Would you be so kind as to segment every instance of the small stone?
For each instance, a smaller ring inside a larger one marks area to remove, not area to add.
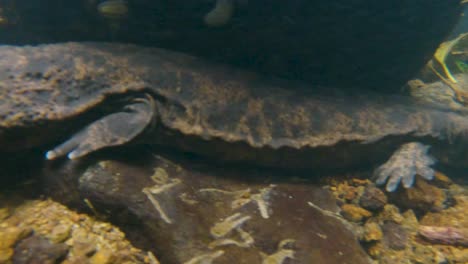
[[[359,222],[366,218],[368,218],[373,215],[372,214],[372,213],[365,209],[355,205],[351,204],[345,204],[340,208],[342,209],[341,213],[343,217],[350,221],[357,222]]]
[[[444,209],[447,198],[444,191],[433,185],[432,185],[425,180],[417,177],[415,184],[412,188],[404,189],[403,188],[392,196],[396,204],[403,208],[412,209],[419,213],[425,213],[429,211],[439,211]]]
[[[115,259],[115,255],[110,251],[105,249],[102,249],[97,252],[91,257],[90,262],[92,264],[107,264],[114,263]]]
[[[344,190],[343,197],[347,202],[351,201],[355,199],[357,195],[357,192],[356,187],[351,186],[347,186],[346,190],[345,188]]]
[[[360,188],[362,189],[363,186],[360,186],[356,187],[351,185],[350,186],[348,182],[342,182],[344,183],[339,183],[334,189],[335,194],[338,198],[346,203],[351,203],[358,197]]]
[[[412,210],[407,210],[401,215],[405,218],[404,219],[401,223],[401,225],[408,229],[412,230],[416,230],[417,229],[419,224],[418,220],[416,216]]]
[[[401,250],[405,249],[408,240],[408,236],[406,232],[401,225],[398,224],[390,221],[383,224],[382,229],[384,236],[383,242],[384,240],[384,242],[389,248],[397,250]]]
[[[32,230],[28,228],[10,227],[0,233],[2,237],[2,239],[0,239],[0,249],[7,249],[14,246],[20,240],[31,234]]]
[[[48,237],[51,242],[55,244],[60,243],[66,240],[70,237],[71,227],[72,226],[66,225],[57,225],[57,226],[53,228],[49,236]]]
[[[382,209],[387,202],[388,201],[387,197],[383,191],[378,188],[374,186],[369,186],[367,187],[366,187],[363,194],[360,198],[359,203],[363,208],[373,211],[376,211]]]
[[[365,179],[353,178],[351,181],[353,185],[358,186],[365,186],[371,183],[372,182],[368,179]]]
[[[57,263],[58,259],[62,259],[68,254],[68,247],[64,244],[52,244],[49,240],[44,237],[36,235],[30,237],[23,240],[15,246],[15,251],[13,257],[13,263]]]
[[[400,213],[399,208],[394,205],[390,204],[386,204],[384,207],[383,211],[380,214],[380,218],[385,221],[391,221],[399,224],[403,222],[404,218]]]
[[[81,241],[75,241],[73,244],[72,251],[75,256],[89,256],[93,255],[96,251],[96,247],[91,241],[87,242]]]
[[[364,225],[364,231],[362,239],[362,241],[369,242],[374,241],[378,241],[382,239],[383,235],[382,231],[380,227],[377,223],[373,222],[369,222]]]

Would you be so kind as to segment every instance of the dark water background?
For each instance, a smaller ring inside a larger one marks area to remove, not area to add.
[[[207,57],[211,59],[287,78],[307,80],[312,83],[356,89],[364,88],[383,91],[393,91],[418,71],[431,56],[438,44],[446,38],[457,21],[461,10],[457,0],[441,0],[427,1],[423,0],[401,1],[343,0],[325,1],[295,0],[286,2],[277,0],[235,0],[236,6],[232,19],[223,27],[207,27],[202,19],[214,6],[214,0],[156,0],[128,0],[128,14],[120,18],[117,27],[110,26],[108,20],[97,11],[97,6],[106,1],[90,0],[61,1],[57,0],[1,0],[2,16],[7,19],[0,31],[0,43],[20,45],[70,41],[115,41],[168,48]]]

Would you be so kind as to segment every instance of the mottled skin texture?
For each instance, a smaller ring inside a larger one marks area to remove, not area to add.
[[[276,80],[266,80],[257,75],[217,65],[213,65],[196,58],[163,50],[126,45],[98,43],[67,43],[32,47],[0,47],[0,143],[3,149],[28,148],[69,137],[94,121],[110,114],[117,114],[100,124],[95,122],[89,133],[77,140],[97,149],[102,147],[123,144],[129,141],[174,145],[185,150],[228,160],[253,162],[259,164],[287,167],[325,167],[338,168],[384,160],[403,143],[415,141],[433,145],[436,152],[464,157],[459,144],[445,145],[461,139],[465,143],[468,130],[468,123],[463,108],[452,110],[444,103],[438,104],[431,87],[419,92],[419,97],[363,94],[345,94],[320,87],[309,93],[311,87],[298,88],[301,84]],[[58,155],[53,154],[52,158],[73,151],[73,147]],[[131,111],[121,111],[130,104]],[[75,153],[68,157],[81,156]]]

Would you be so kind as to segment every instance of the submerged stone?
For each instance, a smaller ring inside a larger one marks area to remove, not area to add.
[[[367,186],[364,191],[364,192],[360,198],[359,203],[363,208],[373,211],[379,210],[383,208],[387,202],[387,197],[383,191],[378,188],[374,186]]]
[[[111,217],[112,221],[124,229],[130,238],[137,241],[144,237],[147,243],[142,246],[151,249],[163,263],[202,263],[210,261],[214,263],[285,263],[292,260],[296,263],[369,263],[369,259],[361,247],[349,224],[339,216],[335,200],[327,190],[306,181],[298,181],[286,174],[272,176],[271,172],[252,169],[241,170],[229,167],[209,167],[198,164],[186,163],[177,163],[157,156],[153,158],[141,158],[137,161],[106,160],[95,163],[84,169],[83,173],[79,174],[79,197],[88,199],[99,213],[105,213]],[[49,182],[59,182],[71,176],[48,173]],[[48,184],[52,194],[54,184]],[[69,197],[56,197],[56,199],[69,199]]]
[[[72,211],[68,208],[51,200],[26,200],[24,190],[18,190],[13,193],[9,192],[9,197],[0,197],[0,207],[11,209],[11,214],[0,221],[0,263],[93,263],[111,263],[115,264],[134,263],[152,263],[146,260],[146,253],[132,246],[119,229],[108,223],[96,220],[89,216]]]
[[[30,263],[57,263],[59,260],[64,258],[68,252],[68,246],[64,244],[54,244],[52,243],[44,237],[39,235],[34,235],[27,238],[18,243],[15,248],[15,253],[13,256],[13,263],[23,264]]]

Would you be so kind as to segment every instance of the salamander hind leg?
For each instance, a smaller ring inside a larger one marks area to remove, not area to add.
[[[386,190],[391,192],[396,190],[401,181],[405,188],[409,188],[413,185],[416,175],[419,175],[428,180],[431,180],[434,176],[434,171],[431,167],[436,161],[433,157],[428,154],[429,146],[416,142],[411,142],[403,145],[396,151],[392,155],[389,160],[376,169],[374,173],[377,185],[382,185],[386,183]]]
[[[155,114],[154,103],[151,98],[138,98],[133,100],[130,104],[126,106],[120,111],[105,116],[92,123],[82,130],[60,145],[51,150],[46,153],[46,158],[52,160],[66,155],[70,159],[76,159],[98,150],[106,147],[122,145],[130,141],[140,134],[152,123]]]

